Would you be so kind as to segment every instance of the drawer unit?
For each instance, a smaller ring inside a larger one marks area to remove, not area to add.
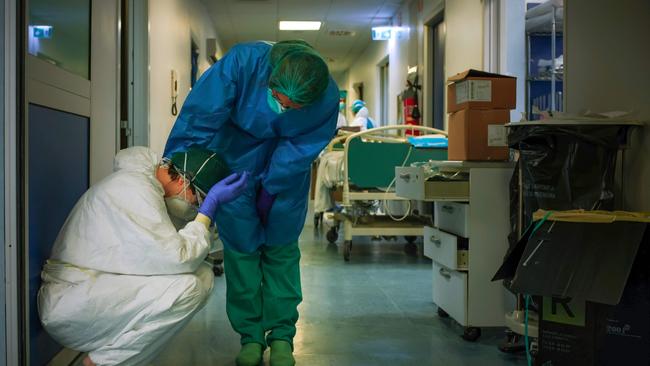
[[[433,299],[434,303],[445,311],[462,326],[466,326],[468,322],[467,323],[468,273],[451,270],[434,261],[433,266]]]
[[[398,196],[416,200],[424,200],[425,196],[424,181],[425,183],[424,169],[420,167],[396,167],[395,176],[395,183],[396,193]]]
[[[456,236],[431,227],[425,227],[424,232],[424,255],[429,258],[451,269],[458,270],[467,270],[468,264],[468,240],[464,238],[460,238]]]
[[[421,167],[396,167],[396,193],[398,196],[422,201],[432,201],[437,199],[454,200],[469,200],[469,181],[433,181],[427,180],[425,170]]]
[[[469,238],[470,226],[470,205],[465,203],[453,202],[435,202],[434,209],[434,222],[436,227],[442,230],[467,238]]]

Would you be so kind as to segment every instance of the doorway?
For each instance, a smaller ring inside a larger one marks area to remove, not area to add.
[[[149,121],[148,117],[149,103],[149,77],[148,0],[121,0],[121,15],[124,24],[120,32],[121,44],[120,50],[121,72],[120,91],[121,95],[120,112],[120,148],[122,149],[133,146],[149,146]]]
[[[389,61],[388,56],[379,64],[380,82],[380,98],[379,102],[380,114],[380,125],[384,126],[388,125],[389,117]]]
[[[429,71],[427,81],[431,97],[431,109],[428,119],[432,121],[432,127],[442,130],[445,128],[445,105],[444,101],[445,85],[446,84],[444,67],[445,63],[445,54],[446,28],[444,20],[444,14],[442,11],[427,24],[427,28],[429,44],[428,45],[429,52],[428,59],[429,65],[428,69]]]

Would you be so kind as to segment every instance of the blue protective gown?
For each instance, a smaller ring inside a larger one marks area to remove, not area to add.
[[[249,171],[253,178],[244,194],[234,201],[218,207],[215,220],[222,240],[228,249],[249,253],[264,245],[283,245],[297,241],[306,217],[310,170],[313,161],[334,135],[338,114],[339,90],[332,78],[323,96],[311,105],[277,114],[268,106],[267,99],[268,82],[271,70],[269,62],[270,45],[264,41],[236,45],[219,61],[206,71],[189,94],[173,127],[166,145],[164,156],[169,157],[172,153],[197,145],[213,150],[221,154],[232,170],[238,172]],[[256,211],[256,194],[260,185],[277,197],[270,213],[266,227],[262,226]]]

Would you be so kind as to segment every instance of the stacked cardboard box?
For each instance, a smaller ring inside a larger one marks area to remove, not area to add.
[[[450,114],[448,127],[449,141],[448,156],[449,160],[492,161],[508,160],[509,154],[507,144],[505,124],[510,122],[510,110],[516,108],[516,78],[502,75],[484,72],[470,69],[448,79],[447,110]]]

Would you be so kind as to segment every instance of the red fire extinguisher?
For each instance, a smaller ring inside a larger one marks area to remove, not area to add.
[[[407,80],[407,88],[402,92],[404,124],[409,125],[420,125],[421,115],[418,104],[418,90],[422,87],[417,84],[417,76],[412,80]],[[420,130],[406,129],[406,135],[420,136]]]

